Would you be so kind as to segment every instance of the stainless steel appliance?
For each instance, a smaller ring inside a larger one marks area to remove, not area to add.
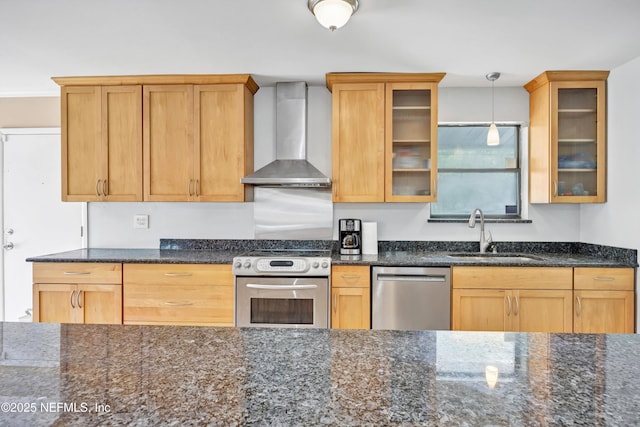
[[[329,315],[331,256],[330,251],[304,250],[266,251],[254,252],[233,258],[233,270],[236,286],[236,326],[241,327],[255,326],[260,327],[329,328]]]
[[[451,300],[450,277],[450,268],[394,267],[372,267],[372,329],[436,330],[450,330],[450,310]]]
[[[340,253],[344,255],[360,255],[362,247],[361,220],[357,219],[339,219],[339,226]]]

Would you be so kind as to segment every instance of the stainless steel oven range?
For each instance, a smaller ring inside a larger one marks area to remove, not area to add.
[[[236,287],[236,326],[241,327],[255,326],[260,327],[319,328],[329,328],[331,252],[327,250],[264,250],[233,258],[233,271]]]

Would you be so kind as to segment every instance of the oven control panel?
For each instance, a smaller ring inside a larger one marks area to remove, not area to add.
[[[319,276],[330,276],[331,258],[327,257],[244,257],[234,257],[232,270],[234,275],[239,276],[278,275]]]

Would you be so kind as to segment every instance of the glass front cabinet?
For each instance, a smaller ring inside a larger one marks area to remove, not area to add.
[[[530,94],[529,187],[530,203],[602,203],[606,201],[606,84],[609,71],[546,71],[524,86]]]
[[[438,84],[445,73],[328,73],[327,86],[332,93],[333,163],[333,202],[432,202],[436,200],[437,170],[437,98]]]

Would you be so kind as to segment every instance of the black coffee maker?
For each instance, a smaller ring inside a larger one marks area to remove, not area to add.
[[[340,254],[347,255],[360,255],[362,246],[361,231],[361,220],[357,219],[339,219]]]

